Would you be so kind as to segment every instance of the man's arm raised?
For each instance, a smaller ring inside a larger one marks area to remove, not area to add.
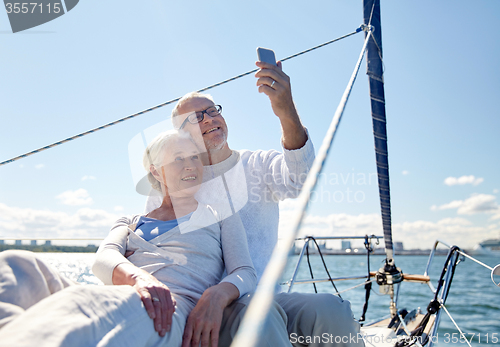
[[[262,62],[255,62],[260,69],[255,75],[258,79],[257,81],[258,91],[265,94],[269,97],[273,111],[280,120],[282,128],[282,142],[285,149],[292,150],[302,148],[305,144],[308,138],[305,129],[301,122],[292,98],[290,79],[282,70],[282,66],[281,61],[277,61],[277,66]]]

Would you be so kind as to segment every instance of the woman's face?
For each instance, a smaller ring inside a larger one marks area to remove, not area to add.
[[[191,139],[176,138],[168,142],[165,152],[162,166],[156,168],[159,177],[156,178],[167,187],[168,192],[171,197],[187,197],[192,196],[197,192],[202,181],[203,169],[199,151]]]

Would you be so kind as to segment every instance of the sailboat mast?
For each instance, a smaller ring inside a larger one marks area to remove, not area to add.
[[[394,255],[393,248],[390,195],[388,153],[387,141],[386,122],[385,97],[384,91],[382,51],[382,36],[380,14],[380,0],[363,0],[364,24],[373,26],[374,30],[367,46],[367,73],[369,80],[369,86],[376,157],[379,190],[383,228],[387,263],[394,266]]]
[[[371,25],[374,29],[370,32],[365,30],[365,35],[371,35],[367,47],[367,73],[369,80],[369,87],[375,148],[381,210],[386,256],[386,264],[376,273],[376,280],[381,290],[390,296],[390,312],[392,317],[395,317],[397,313],[397,305],[394,299],[394,285],[402,282],[402,274],[400,269],[395,266],[392,236],[390,193],[387,137],[386,124],[385,95],[384,91],[383,68],[382,36],[380,14],[380,0],[363,0],[364,25]]]

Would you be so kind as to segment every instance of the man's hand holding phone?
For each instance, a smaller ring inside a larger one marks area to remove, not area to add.
[[[254,76],[258,78],[257,83],[259,93],[264,93],[269,97],[273,111],[280,120],[283,134],[282,139],[283,146],[287,149],[292,150],[300,148],[307,142],[307,135],[299,117],[292,98],[290,79],[282,70],[282,66],[281,61],[276,62],[274,51],[258,47],[257,52],[258,60],[255,65],[261,69]]]
[[[282,65],[280,61],[276,62],[275,55],[272,50],[259,47],[257,50],[258,60],[256,64],[260,69],[254,76],[258,78],[257,83],[259,93],[265,93],[270,99],[274,113],[280,118],[290,116],[290,114],[296,114],[295,106],[294,106],[291,93],[290,79],[282,70]]]

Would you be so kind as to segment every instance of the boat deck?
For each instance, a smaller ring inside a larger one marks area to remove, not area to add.
[[[395,343],[406,336],[403,331],[401,326],[396,333],[393,328],[387,328],[392,318],[387,318],[371,325],[362,327],[361,332],[365,341],[365,345],[368,347],[393,347]],[[416,317],[407,323],[407,328],[409,332],[413,331],[418,326],[425,315],[419,313]],[[429,322],[424,331],[424,337],[428,335],[431,329],[434,324],[435,316],[433,315],[429,318]]]

